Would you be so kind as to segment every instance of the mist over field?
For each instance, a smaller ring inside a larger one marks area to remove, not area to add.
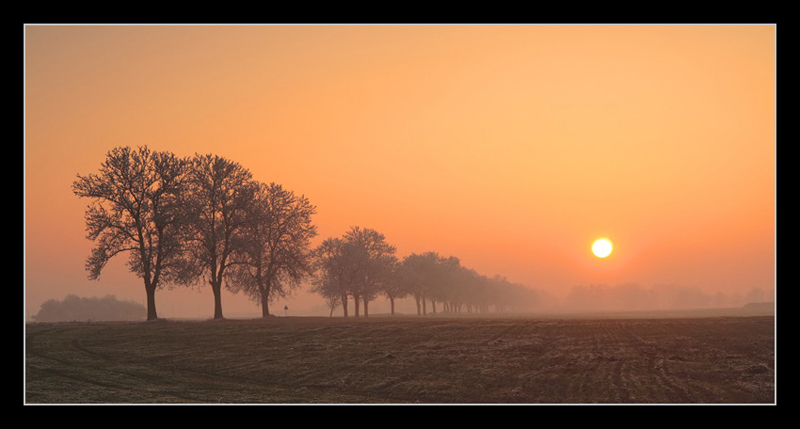
[[[562,314],[586,312],[624,312],[686,310],[721,308],[737,308],[753,303],[771,303],[775,301],[774,291],[757,288],[752,288],[744,294],[719,292],[713,293],[705,293],[702,288],[694,286],[666,285],[645,286],[634,284],[616,286],[600,285],[576,286],[571,288],[565,296],[559,297],[545,291],[533,288],[530,301],[517,303],[517,307],[510,309],[505,313],[521,312]],[[293,309],[292,301],[286,301],[286,305],[291,309],[289,315],[305,315],[328,316],[330,311],[322,305]],[[396,312],[411,315],[416,314],[416,307],[412,299],[401,299],[396,304]],[[371,304],[375,313],[388,313],[390,308],[387,301],[380,299]],[[488,315],[502,316],[503,312],[490,311]],[[334,311],[333,316],[341,316],[341,310]],[[283,311],[275,311],[279,315],[283,315]]]
[[[656,312],[717,309],[739,309],[748,305],[757,304],[764,308],[776,309],[774,292],[753,287],[747,294],[704,293],[701,288],[671,285],[660,285],[649,287],[633,284],[612,287],[602,285],[574,286],[564,298],[558,298],[546,292],[534,290],[528,302],[518,302],[516,306],[500,312],[493,308],[480,315],[488,317],[502,317],[510,314],[551,315],[567,315],[576,313],[621,312]],[[54,301],[61,302],[57,299],[47,301],[39,311],[28,315],[28,321],[38,321],[135,320],[144,320],[144,306],[131,301],[126,304],[138,306],[135,317],[127,316],[123,312],[100,317],[97,312],[87,311],[67,314],[50,310],[47,316],[42,316],[45,307],[54,307]],[[332,312],[320,300],[308,302],[298,307],[290,298],[279,305],[273,304],[273,315],[278,316],[325,316],[342,317],[342,310],[338,308]],[[165,318],[207,319],[211,316],[202,310],[209,305],[201,305],[196,310],[177,313],[168,307],[161,309]],[[417,315],[417,307],[412,299],[400,299],[395,304],[395,313],[399,315]],[[371,304],[373,316],[386,316],[391,310],[388,300],[378,299]],[[235,318],[258,318],[263,317],[254,305],[251,311],[232,311],[228,317]],[[433,307],[426,309],[426,315],[451,316],[467,316],[473,314],[467,312],[456,314],[443,312],[440,305],[435,313]],[[77,296],[68,297],[64,301],[78,301]],[[94,299],[95,302],[109,301],[108,296],[102,300]]]

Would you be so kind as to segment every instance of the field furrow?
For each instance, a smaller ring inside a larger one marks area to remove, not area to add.
[[[403,318],[373,317],[366,319],[320,318],[282,318],[189,322],[163,321],[144,323],[30,324],[26,328],[25,402],[30,403],[441,403],[593,403],[614,404],[637,403],[773,403],[775,399],[774,318],[768,317],[697,318],[693,319],[553,319]]]

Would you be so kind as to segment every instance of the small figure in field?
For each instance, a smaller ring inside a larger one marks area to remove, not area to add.
[[[288,316],[288,305],[284,307],[285,315]]]

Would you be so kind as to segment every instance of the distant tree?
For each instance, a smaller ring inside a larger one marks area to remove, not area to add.
[[[360,316],[360,303],[364,303],[364,315],[368,317],[368,303],[392,284],[392,268],[397,261],[394,255],[395,247],[387,243],[383,235],[374,230],[357,227],[353,227],[340,238],[329,238],[324,241],[314,250],[315,260],[315,273],[313,291],[328,299],[337,297],[343,308],[344,317],[348,317],[348,297],[352,297],[355,307],[355,317]]]
[[[395,300],[404,298],[409,295],[410,291],[401,275],[401,264],[396,260],[389,269],[389,277],[383,288],[382,293],[390,302],[390,314],[395,315]]]
[[[463,272],[464,268],[460,265],[460,260],[453,256],[448,257],[440,257],[437,262],[437,284],[433,293],[434,298],[442,304],[442,308],[444,312],[454,312],[453,308],[453,304],[459,292],[459,288],[463,277]]]
[[[329,309],[329,317],[333,317],[333,312],[340,306],[342,301],[340,296],[332,295],[323,295],[324,300],[326,305]]]
[[[467,313],[479,312],[488,280],[485,276],[478,273],[473,269],[468,269],[463,279],[463,286],[459,292],[462,304],[465,308]]]
[[[208,282],[212,289],[214,297],[214,319],[222,319],[221,289],[227,270],[238,261],[232,256],[244,248],[248,209],[254,200],[255,186],[250,172],[239,164],[216,155],[197,155],[189,161],[191,166],[187,175],[187,188],[182,198],[187,217],[184,232],[184,239],[187,244],[186,260],[192,269],[183,280],[187,283],[194,283],[203,278]]]
[[[385,241],[384,235],[372,229],[356,227],[351,228],[344,236],[344,240],[352,253],[351,263],[353,272],[352,294],[356,305],[356,316],[358,316],[358,298],[364,303],[364,316],[368,317],[368,304],[391,283],[392,268],[397,261],[395,256],[396,248]]]
[[[403,258],[396,270],[396,274],[398,281],[406,292],[413,297],[416,304],[417,311],[417,315],[422,315],[421,299],[423,298],[421,285],[422,281],[421,259],[419,254],[413,253]]]
[[[352,283],[352,265],[348,260],[350,256],[344,241],[336,236],[325,240],[313,251],[315,274],[312,281],[313,285],[310,292],[320,294],[329,304],[332,312],[337,303],[342,306],[344,317],[348,317],[348,284]]]
[[[316,234],[316,228],[311,221],[311,216],[315,213],[315,209],[304,196],[297,196],[280,185],[272,183],[268,185],[257,183],[253,200],[247,211],[247,221],[241,230],[243,237],[242,248],[235,254],[239,262],[232,269],[228,287],[234,291],[242,291],[254,301],[261,305],[263,318],[269,316],[269,302],[276,297],[285,297],[298,286],[301,280],[312,272],[312,261],[309,247],[310,241]]]
[[[72,187],[75,196],[93,199],[85,213],[87,237],[96,243],[85,265],[91,280],[98,279],[107,262],[117,254],[129,252],[128,264],[131,272],[143,279],[147,300],[147,320],[156,320],[155,291],[164,284],[173,281],[182,269],[180,263],[181,242],[179,238],[179,228],[182,213],[177,197],[183,189],[182,177],[187,163],[166,152],[153,152],[145,146],[137,149],[119,147],[108,152],[106,160],[102,163],[99,174],[79,175]]]
[[[766,301],[770,301],[772,299],[767,299],[767,296],[762,289],[753,286],[745,296],[745,303],[758,303]]]
[[[52,299],[43,303],[39,312],[32,318],[37,322],[95,321],[140,321],[146,318],[147,311],[145,307],[135,302],[117,300],[112,294],[102,298],[82,298],[75,295],[69,295],[62,301]]]
[[[440,278],[440,271],[437,265],[440,260],[440,256],[434,252],[427,252],[422,254],[413,253],[405,257],[402,262],[400,269],[400,274],[406,286],[415,300],[417,307],[417,311],[418,315],[427,315],[426,301],[435,293],[435,289]]]

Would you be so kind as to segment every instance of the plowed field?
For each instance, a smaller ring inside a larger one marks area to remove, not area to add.
[[[328,403],[516,404],[652,403],[769,404],[775,403],[775,318],[770,316],[642,319],[554,319],[508,318],[502,319],[391,317],[350,318],[274,317],[267,320],[167,321],[133,323],[33,324],[26,325],[24,396],[26,404],[233,403],[239,404]]]

